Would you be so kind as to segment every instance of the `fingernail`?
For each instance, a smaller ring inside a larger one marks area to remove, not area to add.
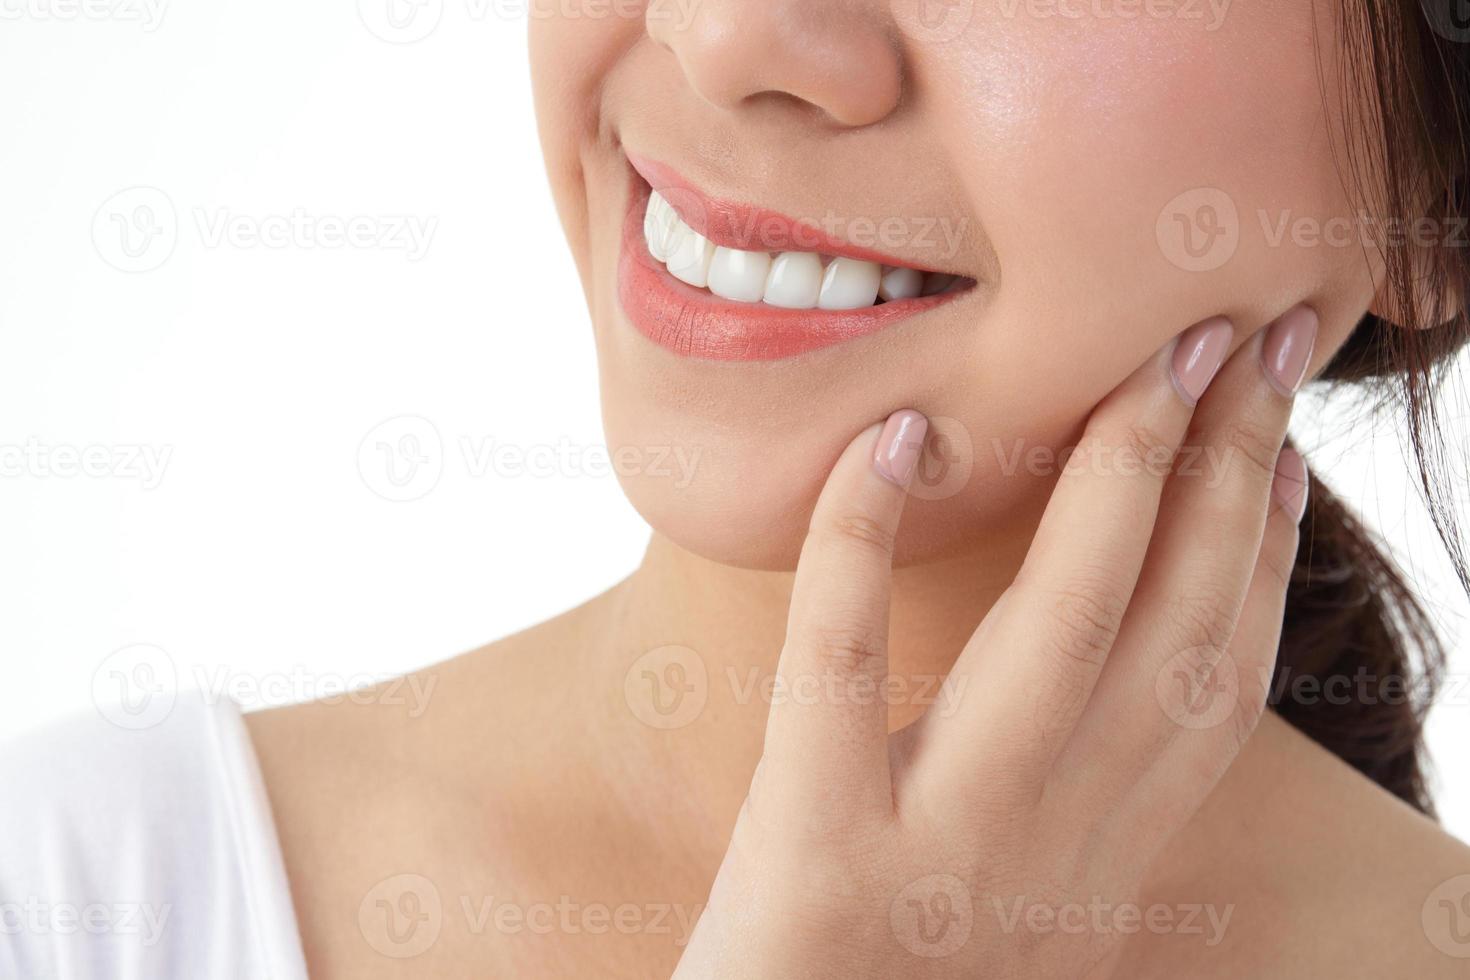
[[[1292,448],[1286,446],[1279,455],[1271,488],[1272,498],[1282,510],[1290,515],[1295,522],[1300,523],[1307,506],[1309,477],[1307,464],[1302,456]]]
[[[875,469],[882,477],[899,486],[907,488],[921,455],[928,426],[928,419],[920,413],[912,410],[902,410],[890,415],[875,445],[873,464]]]
[[[1171,376],[1177,392],[1191,407],[1196,404],[1220,369],[1233,339],[1233,326],[1224,318],[1213,318],[1194,325],[1179,336],[1171,361]]]
[[[1292,397],[1302,384],[1312,355],[1318,328],[1318,315],[1312,308],[1303,305],[1294,308],[1268,327],[1262,348],[1262,363],[1268,380],[1283,396]]]

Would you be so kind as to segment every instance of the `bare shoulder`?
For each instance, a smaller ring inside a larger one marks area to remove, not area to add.
[[[496,894],[503,882],[470,878],[481,870],[507,866],[494,852],[502,828],[525,822],[515,808],[532,806],[543,779],[535,719],[545,711],[535,691],[547,685],[545,662],[560,648],[574,647],[581,611],[576,611],[475,651],[351,695],[255,713],[245,718],[273,812],[306,955],[313,976],[371,978],[399,962],[396,934],[373,932],[361,910],[374,907],[374,896],[387,889],[391,905],[422,882],[457,882],[457,888],[477,894]],[[433,961],[438,972],[451,974],[471,964],[453,961],[459,946],[446,935],[435,942],[432,955],[413,962]]]
[[[1188,961],[1188,976],[1282,978],[1301,976],[1463,978],[1470,969],[1470,848],[1270,713],[1228,775],[1167,855],[1147,900],[1173,910],[1193,910],[1199,929],[1162,936],[1149,946],[1148,968],[1140,961],[1137,976],[1163,976]]]
[[[291,809],[291,802],[355,800],[365,793],[380,797],[389,785],[429,780],[444,792],[442,777],[447,771],[466,777],[457,781],[471,784],[478,765],[512,757],[520,719],[538,714],[537,693],[553,684],[551,663],[559,654],[585,650],[590,618],[615,593],[608,593],[577,609],[475,650],[353,693],[247,715],[246,723],[272,797],[279,809]],[[484,751],[489,739],[496,742],[495,752]]]

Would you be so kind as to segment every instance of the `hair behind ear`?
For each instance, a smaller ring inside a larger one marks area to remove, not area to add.
[[[1379,298],[1321,375],[1327,382],[1357,385],[1375,404],[1395,399],[1403,404],[1423,498],[1463,586],[1470,589],[1458,518],[1446,492],[1449,471],[1437,400],[1438,390],[1470,334],[1464,303],[1470,281],[1470,203],[1465,177],[1470,173],[1470,44],[1432,29],[1431,18],[1444,25],[1459,0],[1344,0],[1341,11],[1344,110],[1338,118],[1348,121],[1344,178],[1356,187],[1385,235],[1377,245],[1384,269]],[[1281,716],[1388,790],[1426,813],[1431,812],[1422,748],[1423,719],[1445,659],[1432,622],[1389,557],[1344,505],[1314,478],[1288,605],[1272,701]],[[1290,680],[1306,676],[1348,692],[1349,697],[1296,697]]]

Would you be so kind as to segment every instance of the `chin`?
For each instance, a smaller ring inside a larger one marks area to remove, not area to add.
[[[729,406],[721,421],[687,416],[688,404],[658,412],[639,401],[605,397],[604,415],[609,446],[629,460],[647,460],[649,467],[619,467],[618,478],[626,497],[654,531],[684,550],[723,565],[762,571],[794,571],[812,514],[830,469],[846,446],[867,424],[851,425],[852,413],[837,405],[808,404],[804,424],[774,420],[757,405]],[[990,454],[978,452],[958,421],[940,416],[909,495],[895,551],[896,567],[948,560],[984,552],[1000,558],[1025,549],[1055,478],[1051,473],[1008,472]]]

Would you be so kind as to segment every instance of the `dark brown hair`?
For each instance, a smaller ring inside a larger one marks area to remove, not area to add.
[[[1344,58],[1337,80],[1344,99],[1344,177],[1381,229],[1430,229],[1434,244],[1415,234],[1385,234],[1372,243],[1387,271],[1383,296],[1323,372],[1325,385],[1369,392],[1371,410],[1396,401],[1406,411],[1418,485],[1463,586],[1470,589],[1455,513],[1446,500],[1449,470],[1435,399],[1450,364],[1470,334],[1462,304],[1470,268],[1464,237],[1467,220],[1464,177],[1470,169],[1470,24],[1456,17],[1460,0],[1347,0],[1340,5]],[[1270,703],[1282,717],[1387,790],[1423,812],[1433,814],[1422,741],[1424,717],[1434,697],[1444,665],[1444,651],[1429,614],[1382,547],[1339,500],[1313,478]]]

